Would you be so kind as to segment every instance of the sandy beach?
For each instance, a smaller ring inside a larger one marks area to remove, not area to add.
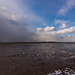
[[[60,69],[61,70],[67,68],[71,68],[74,72],[75,70],[75,44],[70,44],[60,43],[56,44],[58,43],[38,43],[40,44],[35,43],[31,44],[32,43],[28,44],[30,43],[26,44],[0,44],[0,75],[48,75],[48,74]]]

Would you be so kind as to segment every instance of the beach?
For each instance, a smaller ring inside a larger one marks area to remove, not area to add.
[[[73,70],[74,72],[72,73],[75,73],[75,43],[29,43],[25,44],[27,43],[23,44],[25,43],[21,44],[23,43],[15,44],[17,43],[8,44],[4,43],[6,44],[0,44],[0,75],[49,75],[54,72],[56,71],[54,70],[61,70],[67,68],[69,68]]]

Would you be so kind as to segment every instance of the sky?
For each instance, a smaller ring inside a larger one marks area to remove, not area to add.
[[[75,0],[0,0],[0,42],[40,42],[44,41],[51,42],[49,41],[64,42],[75,42]]]

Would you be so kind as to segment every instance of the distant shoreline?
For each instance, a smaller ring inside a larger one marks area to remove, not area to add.
[[[75,44],[75,42],[0,42],[0,44],[35,44],[48,43],[64,43],[71,44]]]

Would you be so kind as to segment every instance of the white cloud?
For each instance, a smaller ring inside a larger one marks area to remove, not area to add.
[[[2,5],[2,7],[0,4],[0,16],[1,16],[7,19],[16,21],[19,20],[19,14],[14,13],[7,8],[7,7]],[[14,11],[15,11],[15,10],[14,9]]]
[[[64,34],[71,33],[75,32],[75,27],[71,27],[66,29],[55,31],[55,27],[48,27],[44,28],[37,28],[37,32],[41,33],[40,32],[41,30],[43,34],[44,33],[49,34],[47,33],[52,34]]]
[[[44,28],[44,31],[48,32],[51,31],[55,31],[56,30],[55,27],[51,27],[47,26],[48,27]]]
[[[61,24],[59,25],[66,24],[68,24],[66,23],[70,21],[66,20],[68,21],[61,20],[55,20],[55,24]]]
[[[9,19],[15,20],[19,19],[23,20],[28,23],[31,24],[38,23],[42,24],[45,23],[45,20],[41,17],[34,13],[28,6],[28,4],[24,4],[24,7],[23,4],[20,4],[24,1],[22,0],[17,0],[19,1],[15,0],[0,0],[0,14],[1,14],[8,18]]]
[[[54,22],[54,24],[59,26],[60,28],[61,29],[65,27],[69,27],[73,26],[74,27],[75,26],[75,22],[68,20],[62,20],[56,19]]]
[[[65,0],[66,2],[66,4],[62,6],[62,8],[58,11],[58,15],[64,15],[71,9],[73,9],[71,8],[75,6],[75,0]]]
[[[66,24],[62,24],[60,28],[66,28],[68,26]]]
[[[56,33],[59,34],[64,34],[71,33],[75,32],[75,27],[70,27],[70,28],[57,31]]]
[[[44,30],[41,28],[37,28],[37,32],[42,32]]]
[[[37,31],[36,33],[37,34],[36,39],[36,40],[41,41],[52,41],[65,42],[74,42],[75,41],[75,37],[70,37],[66,36],[68,37],[64,36],[64,34],[74,33],[75,31],[75,27],[70,27],[70,28],[56,31],[54,30],[53,31],[49,30],[46,31],[45,28],[39,28],[43,30],[42,32]],[[46,27],[47,29],[49,28],[47,27]],[[54,28],[55,30],[55,27],[53,27]],[[51,27],[50,26],[50,28],[51,28]],[[63,35],[63,36],[62,37],[62,35]]]
[[[70,21],[59,20],[55,20],[55,24],[58,25],[60,25],[61,30],[62,29],[67,27],[67,23]]]
[[[6,8],[7,7],[1,6],[0,9],[0,14],[8,19],[13,20],[15,21],[20,19],[20,15],[18,14],[13,13]]]
[[[55,27],[51,27],[47,26],[46,28],[37,28],[37,32],[42,32],[45,31],[43,32],[55,31],[56,30]]]

